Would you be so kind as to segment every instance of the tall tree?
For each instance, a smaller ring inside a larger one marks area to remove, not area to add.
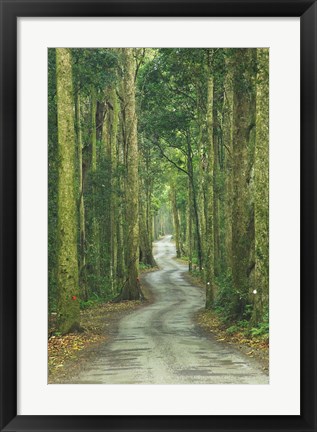
[[[221,230],[222,208],[222,201],[220,198],[223,194],[223,182],[221,181],[222,173],[222,156],[223,144],[222,146],[223,136],[222,120],[223,110],[224,84],[224,50],[216,50],[214,54],[212,69],[214,78],[213,95],[213,166],[213,204],[214,248],[214,270],[215,276],[219,276],[221,272],[222,258]]]
[[[126,280],[122,289],[121,296],[122,299],[133,300],[139,299],[143,297],[139,281],[139,191],[138,168],[138,150],[137,127],[137,122],[135,98],[135,67],[134,50],[131,48],[123,49],[124,83],[124,102],[125,124],[126,152],[126,180],[125,184],[127,236],[126,241],[126,263],[127,273]]]
[[[207,82],[207,105],[206,124],[207,134],[206,155],[207,159],[206,176],[205,188],[206,206],[206,250],[205,271],[206,293],[206,307],[211,308],[214,304],[216,292],[214,281],[214,228],[213,217],[214,205],[213,203],[214,199],[213,176],[214,164],[213,160],[214,156],[213,127],[213,107],[214,81],[211,69],[213,52],[209,49],[206,54]]]
[[[257,54],[258,68],[256,94],[257,109],[256,120],[255,170],[255,188],[254,192],[255,200],[255,278],[254,305],[252,320],[255,325],[263,319],[264,307],[268,305],[269,287],[269,60],[269,53],[268,49],[258,49]]]
[[[80,316],[79,313],[79,302],[77,240],[77,218],[75,172],[75,151],[76,153],[74,122],[72,72],[72,66],[71,53],[69,49],[56,49],[57,109],[58,133],[59,168],[58,175],[58,229],[57,233],[58,237],[57,253],[58,259],[57,267],[58,293],[58,324],[60,333],[66,333],[79,327]]]
[[[232,262],[234,293],[234,308],[236,315],[241,317],[248,300],[249,292],[250,258],[252,243],[252,234],[249,233],[252,229],[252,214],[250,214],[250,203],[249,198],[250,174],[249,153],[252,154],[251,145],[251,138],[255,128],[254,117],[255,111],[254,84],[254,49],[235,49],[233,56],[233,117],[233,166],[232,172],[233,180],[232,245]]]
[[[225,208],[224,213],[225,217],[224,224],[225,239],[224,237],[225,247],[225,268],[230,275],[232,271],[232,205],[233,187],[232,164],[233,119],[233,71],[231,65],[230,51],[227,48],[226,53],[226,70],[224,86],[224,95],[225,93],[224,104],[223,131],[223,144],[225,148],[225,200],[224,204]]]
[[[116,88],[114,85],[110,93],[110,103],[112,107],[109,117],[110,123],[110,128],[111,164],[111,182],[110,186],[111,194],[110,204],[111,212],[111,224],[112,229],[111,238],[111,257],[112,291],[115,292],[118,285],[117,276],[118,278],[118,243],[117,230],[116,226],[119,222],[118,202],[116,189],[117,185],[116,170],[117,172],[117,145],[118,123],[119,118],[118,113],[119,106],[116,93]]]
[[[139,168],[140,166],[139,201],[139,226],[140,248],[140,261],[144,264],[150,266],[156,266],[152,251],[152,243],[153,239],[152,228],[151,202],[152,200],[152,175],[150,167],[151,162],[151,158],[149,145],[145,143],[142,135],[140,135],[139,157],[140,161]]]
[[[82,110],[81,107],[81,99],[80,90],[78,84],[76,95],[76,117],[77,139],[78,172],[79,172],[78,180],[79,190],[79,260],[79,279],[80,285],[81,297],[87,301],[88,299],[87,283],[86,278],[86,237],[85,216],[84,193],[83,159],[82,155],[83,149],[82,127],[81,120],[82,122],[81,115]]]
[[[176,248],[176,254],[177,258],[181,258],[181,249],[180,230],[179,217],[178,213],[176,195],[176,189],[175,180],[172,180],[170,186],[170,196],[173,215],[174,227],[175,238]]]

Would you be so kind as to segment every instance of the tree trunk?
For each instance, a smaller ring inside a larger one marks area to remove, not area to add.
[[[90,101],[91,105],[90,109],[91,121],[91,175],[93,183],[92,190],[92,231],[90,243],[90,257],[91,261],[90,263],[93,270],[94,281],[93,284],[93,289],[95,293],[101,294],[100,289],[99,281],[100,273],[100,258],[99,227],[96,208],[97,207],[96,196],[96,180],[97,162],[97,158],[96,115],[97,103],[96,92],[95,88],[91,85],[91,99]]]
[[[141,135],[141,142],[142,146],[141,172],[143,173],[142,180],[140,184],[140,198],[139,202],[140,210],[139,214],[140,218],[139,228],[140,230],[140,260],[144,264],[152,267],[157,266],[152,252],[152,228],[151,205],[151,184],[150,161],[150,152],[148,147],[144,143],[143,137]]]
[[[213,224],[214,246],[214,275],[219,277],[220,271],[220,254],[219,219],[219,207],[218,202],[219,190],[220,186],[218,182],[219,182],[219,147],[219,129],[220,127],[218,119],[218,114],[217,105],[215,102],[213,105]],[[218,81],[220,81],[215,79],[213,89],[213,100],[218,102],[219,94]]]
[[[96,115],[97,123],[97,137],[100,147],[100,155],[98,165],[98,180],[103,182],[97,186],[99,191],[98,200],[99,241],[100,261],[100,274],[103,285],[111,286],[111,291],[113,291],[113,279],[114,277],[111,264],[112,242],[113,230],[111,214],[112,190],[112,145],[110,137],[111,133],[111,125],[110,114],[106,102],[98,102]],[[101,178],[101,171],[103,173]]]
[[[198,137],[198,151],[199,155],[198,168],[198,177],[197,200],[197,204],[199,211],[198,213],[200,230],[201,246],[201,253],[202,259],[201,266],[203,271],[204,269],[206,257],[206,231],[204,211],[204,177],[205,151],[203,139],[203,115],[199,99],[197,103],[198,123],[199,130]]]
[[[190,209],[191,217],[191,225],[194,218],[197,247],[197,256],[199,269],[201,270],[202,266],[202,258],[201,239],[200,234],[199,219],[197,201],[197,197],[194,179],[194,173],[192,155],[192,151],[189,137],[187,137],[187,167],[189,178]],[[194,239],[193,237],[191,247],[193,250],[194,243]]]
[[[225,149],[225,204],[224,202],[225,208],[224,212],[225,218],[225,267],[232,273],[232,211],[233,189],[232,160],[232,155],[233,151],[232,147],[233,135],[233,83],[232,68],[229,61],[226,61],[226,67],[227,71],[225,79],[224,88],[225,93],[223,129],[223,142]]]
[[[181,258],[181,251],[180,234],[180,230],[178,213],[176,199],[176,189],[174,184],[171,184],[170,195],[174,224],[174,229],[176,248],[176,254],[177,258]]]
[[[76,103],[76,112],[77,120],[76,118],[77,128],[77,150],[78,154],[79,186],[79,218],[80,240],[79,268],[79,279],[81,292],[81,296],[86,302],[88,299],[88,295],[86,275],[86,238],[85,217],[84,194],[83,161],[82,157],[83,145],[82,135],[81,114],[81,103],[80,92],[78,88],[77,92]]]
[[[249,292],[249,269],[251,248],[250,227],[249,184],[249,153],[250,137],[251,131],[254,126],[251,121],[251,114],[254,110],[253,88],[254,84],[251,73],[252,57],[252,49],[235,49],[233,60],[233,88],[234,92],[233,103],[233,187],[233,204],[232,223],[233,227],[232,238],[232,248],[233,282],[235,295],[234,302],[234,311],[237,318],[241,317],[248,299]]]
[[[124,231],[124,205],[123,201],[124,191],[124,182],[121,176],[118,174],[116,177],[116,187],[118,191],[117,203],[118,201],[117,214],[118,216],[116,226],[117,252],[117,261],[116,265],[117,269],[117,283],[120,288],[123,286],[125,271],[125,264]],[[117,144],[117,159],[119,166],[123,166],[124,162],[123,150],[123,146],[121,141],[118,135]]]
[[[218,147],[217,138],[214,141],[214,165],[213,198],[213,214],[214,236],[214,275],[217,277],[220,273],[220,256],[221,252],[220,249],[219,216],[218,188],[217,182],[218,164],[217,157],[218,159]]]
[[[143,296],[140,286],[139,277],[139,202],[138,165],[137,120],[135,106],[135,69],[134,50],[131,48],[125,48],[123,52],[125,73],[124,78],[125,120],[127,161],[126,170],[127,168],[125,190],[126,194],[127,226],[127,237],[126,241],[127,255],[126,253],[127,260],[126,264],[127,272],[126,280],[122,290],[121,297],[124,300],[136,300],[142,298]]]
[[[152,267],[157,266],[153,256],[152,251],[152,242],[150,241],[150,237],[148,231],[146,216],[146,203],[140,203],[140,228],[139,226],[140,234],[140,261],[144,264]]]
[[[217,71],[214,78],[213,99],[213,166],[213,206],[214,210],[213,215],[214,237],[214,273],[215,277],[219,276],[224,268],[223,257],[223,236],[222,231],[224,214],[223,198],[224,194],[223,169],[223,121],[224,81],[225,67],[224,50],[217,50],[214,54],[213,64]]]
[[[186,235],[187,239],[188,257],[188,264],[189,272],[193,271],[192,270],[193,258],[193,236],[192,219],[193,197],[192,184],[190,179],[188,176],[188,196],[187,217],[187,231]]]
[[[71,53],[69,49],[56,49],[57,108],[58,132],[59,169],[58,176],[58,228],[57,232],[58,238],[57,254],[58,258],[57,270],[58,292],[58,327],[60,332],[64,334],[68,332],[79,328],[80,324],[79,303],[79,287],[78,268],[77,245],[77,215],[75,181],[75,140],[73,98]]]
[[[118,116],[119,110],[119,106],[116,93],[116,89],[113,88],[110,95],[113,110],[110,110],[111,134],[110,132],[111,155],[111,198],[110,202],[111,214],[111,225],[112,229],[111,234],[111,255],[112,293],[116,292],[117,288],[117,257],[118,253],[117,230],[116,225],[118,224],[119,220],[118,203],[116,187],[117,155],[117,144],[118,122],[119,118]]]
[[[214,272],[214,248],[213,215],[213,168],[213,154],[214,156],[213,147],[213,78],[210,71],[210,59],[208,59],[208,70],[207,93],[207,143],[206,154],[207,158],[206,177],[205,187],[206,209],[206,255],[205,272],[206,294],[206,307],[209,308],[213,307],[215,297]]]
[[[263,319],[263,305],[268,305],[269,289],[269,105],[269,53],[268,49],[257,49],[257,56],[258,62],[257,93],[256,100],[257,106],[256,129],[255,164],[255,283],[256,293],[254,293],[254,309],[252,319],[254,325]]]

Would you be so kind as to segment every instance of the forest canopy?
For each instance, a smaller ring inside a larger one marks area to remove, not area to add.
[[[268,327],[269,283],[269,50],[250,48],[240,49],[206,48],[202,49],[172,48],[68,49],[48,49],[48,184],[49,192],[48,213],[49,311],[57,314],[58,328],[62,334],[80,328],[80,309],[95,301],[119,301],[144,299],[139,272],[156,265],[152,250],[152,241],[171,233],[176,245],[176,257],[187,262],[189,272],[201,280],[206,288],[206,308],[218,311],[229,323],[242,322],[246,325]]]

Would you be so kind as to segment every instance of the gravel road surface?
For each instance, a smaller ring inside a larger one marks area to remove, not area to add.
[[[160,270],[146,274],[144,278],[155,296],[155,302],[134,312],[122,319],[112,342],[101,346],[99,353],[91,365],[71,382],[83,384],[235,384],[268,384],[268,377],[254,360],[250,359],[231,346],[207,336],[194,324],[193,315],[204,306],[205,300],[203,290],[192,285],[183,278],[188,268],[175,260],[175,247],[170,235],[155,243],[155,258]]]

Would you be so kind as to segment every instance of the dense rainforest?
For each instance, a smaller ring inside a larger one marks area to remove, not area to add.
[[[80,328],[80,309],[96,301],[138,300],[143,298],[139,272],[156,265],[152,251],[152,241],[171,233],[176,245],[176,257],[187,262],[189,272],[203,281],[206,291],[206,308],[214,310],[230,324],[239,322],[256,329],[268,329],[269,271],[269,49],[169,49],[132,48],[116,49],[74,49],[59,48],[48,50],[48,260],[49,313],[57,314],[58,329],[63,334]]]

